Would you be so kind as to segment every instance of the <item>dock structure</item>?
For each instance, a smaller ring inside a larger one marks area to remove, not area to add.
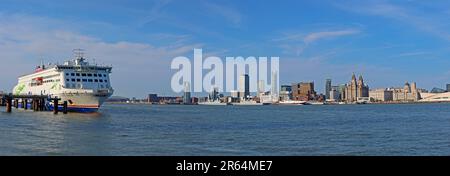
[[[6,102],[3,98],[3,94],[0,94],[0,106],[6,106]]]
[[[54,114],[58,114],[59,110],[58,106],[62,105],[62,110],[64,114],[67,114],[68,110],[68,105],[67,101],[65,101],[61,104],[59,104],[59,103],[61,99],[57,97],[51,97],[43,95],[24,95],[0,94],[0,106],[6,106],[6,110],[7,114],[12,112],[12,107],[16,108],[14,109],[19,109],[19,103],[21,103],[21,108],[25,109],[23,110],[29,110],[28,105],[30,105],[30,109],[36,112],[39,111],[49,111],[49,109],[46,105],[47,102],[53,102],[54,108],[53,107],[53,112]]]

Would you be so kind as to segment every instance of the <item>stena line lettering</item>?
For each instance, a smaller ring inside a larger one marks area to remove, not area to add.
[[[242,75],[247,74],[249,78],[249,86],[250,92],[267,91],[266,88],[271,88],[273,84],[279,85],[279,57],[270,57],[270,68],[268,57],[258,57],[250,56],[246,58],[240,56],[236,57],[225,57],[225,65],[220,57],[212,56],[203,59],[203,49],[194,49],[194,54],[193,65],[189,58],[182,56],[174,58],[171,63],[171,69],[178,71],[172,76],[171,83],[171,87],[174,92],[178,93],[184,91],[186,87],[184,83],[189,82],[193,87],[193,92],[208,92],[216,88],[221,92],[223,91],[230,92],[237,89],[236,78]],[[257,86],[264,82],[264,90],[259,90]],[[203,74],[205,70],[207,74]]]

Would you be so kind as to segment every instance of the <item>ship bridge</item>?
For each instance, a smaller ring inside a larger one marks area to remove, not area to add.
[[[74,59],[64,62],[64,64],[62,65],[58,65],[55,67],[59,70],[63,69],[64,71],[65,69],[74,70],[80,72],[102,71],[104,71],[110,73],[111,73],[112,67],[110,66],[104,66],[95,64],[91,64],[88,62],[87,61],[85,57],[82,49],[76,49],[72,52],[74,52]]]

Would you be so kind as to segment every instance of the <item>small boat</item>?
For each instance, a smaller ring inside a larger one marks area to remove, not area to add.
[[[322,102],[314,101],[310,101],[305,104],[310,105],[323,105],[326,103]]]
[[[260,103],[255,101],[241,101],[243,102],[236,103],[232,103],[232,105],[239,106],[257,106],[268,105],[264,103]]]
[[[282,105],[305,105],[306,103],[306,101],[297,101],[290,100],[286,101],[280,101],[279,104]]]
[[[202,105],[217,106],[222,106],[231,105],[228,103],[223,103],[217,100],[215,101],[209,101],[203,102],[199,102],[198,105]]]

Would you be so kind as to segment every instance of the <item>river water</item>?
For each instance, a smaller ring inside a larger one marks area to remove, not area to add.
[[[33,112],[13,109],[13,113],[6,114],[4,107],[0,107],[0,155],[119,155],[158,156],[175,155],[179,156],[228,155],[236,156],[258,155],[305,156],[328,155],[434,155],[450,155],[450,104],[412,104],[390,105],[335,105],[313,106],[189,106],[175,105],[125,105],[105,104],[98,113],[88,114],[73,113],[54,115],[49,112]]]

